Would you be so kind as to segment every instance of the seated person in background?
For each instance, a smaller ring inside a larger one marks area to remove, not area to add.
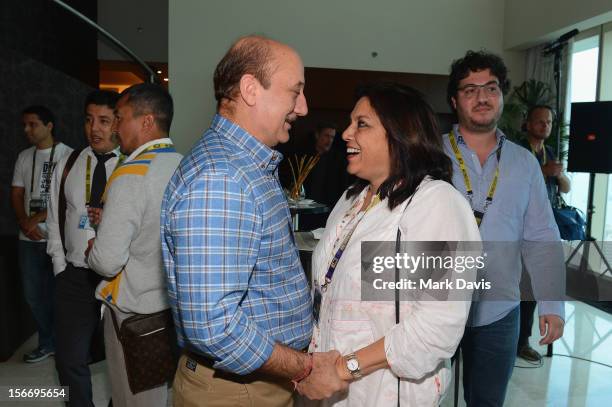
[[[336,125],[329,123],[320,123],[317,127],[314,133],[312,150],[306,154],[319,155],[319,160],[305,181],[304,186],[307,198],[313,199],[317,202],[325,204],[329,206],[334,206],[348,185],[348,174],[346,170],[347,161],[345,155],[345,148],[344,143],[340,143],[339,148],[333,148],[336,135]]]
[[[306,198],[328,206],[333,207],[349,184],[351,178],[346,171],[345,143],[341,140],[336,140],[336,125],[329,122],[321,122],[317,126],[306,148],[299,149],[293,152],[284,153],[286,157],[280,168],[280,178],[284,188],[289,189],[293,186],[293,180],[289,166],[288,159],[294,160],[294,156],[319,156],[319,160],[307,177],[303,184]],[[325,226],[328,214],[300,214],[300,230],[311,230]]]

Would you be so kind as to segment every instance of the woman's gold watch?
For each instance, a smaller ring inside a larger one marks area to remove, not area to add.
[[[350,374],[356,379],[362,378],[362,374],[360,368],[359,362],[354,352],[350,354],[346,355],[345,354],[344,358],[346,362],[346,366]]]

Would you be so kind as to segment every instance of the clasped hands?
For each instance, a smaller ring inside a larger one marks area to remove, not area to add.
[[[313,367],[310,374],[304,379],[298,383],[297,390],[300,394],[312,400],[319,400],[328,398],[337,392],[346,391],[350,382],[353,378],[346,366],[346,362],[340,353],[335,350],[325,352],[313,353]]]

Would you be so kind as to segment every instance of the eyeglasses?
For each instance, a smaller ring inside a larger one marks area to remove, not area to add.
[[[491,81],[485,84],[481,85],[468,84],[462,87],[458,88],[458,91],[461,92],[464,97],[468,99],[472,99],[479,93],[480,89],[483,89],[486,97],[497,97],[501,94],[501,90],[498,83],[495,81]]]

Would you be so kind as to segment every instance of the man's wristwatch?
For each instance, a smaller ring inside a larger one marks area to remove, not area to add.
[[[345,354],[344,358],[346,362],[346,366],[348,370],[353,377],[353,378],[358,379],[362,377],[362,373],[361,372],[359,362],[354,352],[350,354],[346,355]]]

